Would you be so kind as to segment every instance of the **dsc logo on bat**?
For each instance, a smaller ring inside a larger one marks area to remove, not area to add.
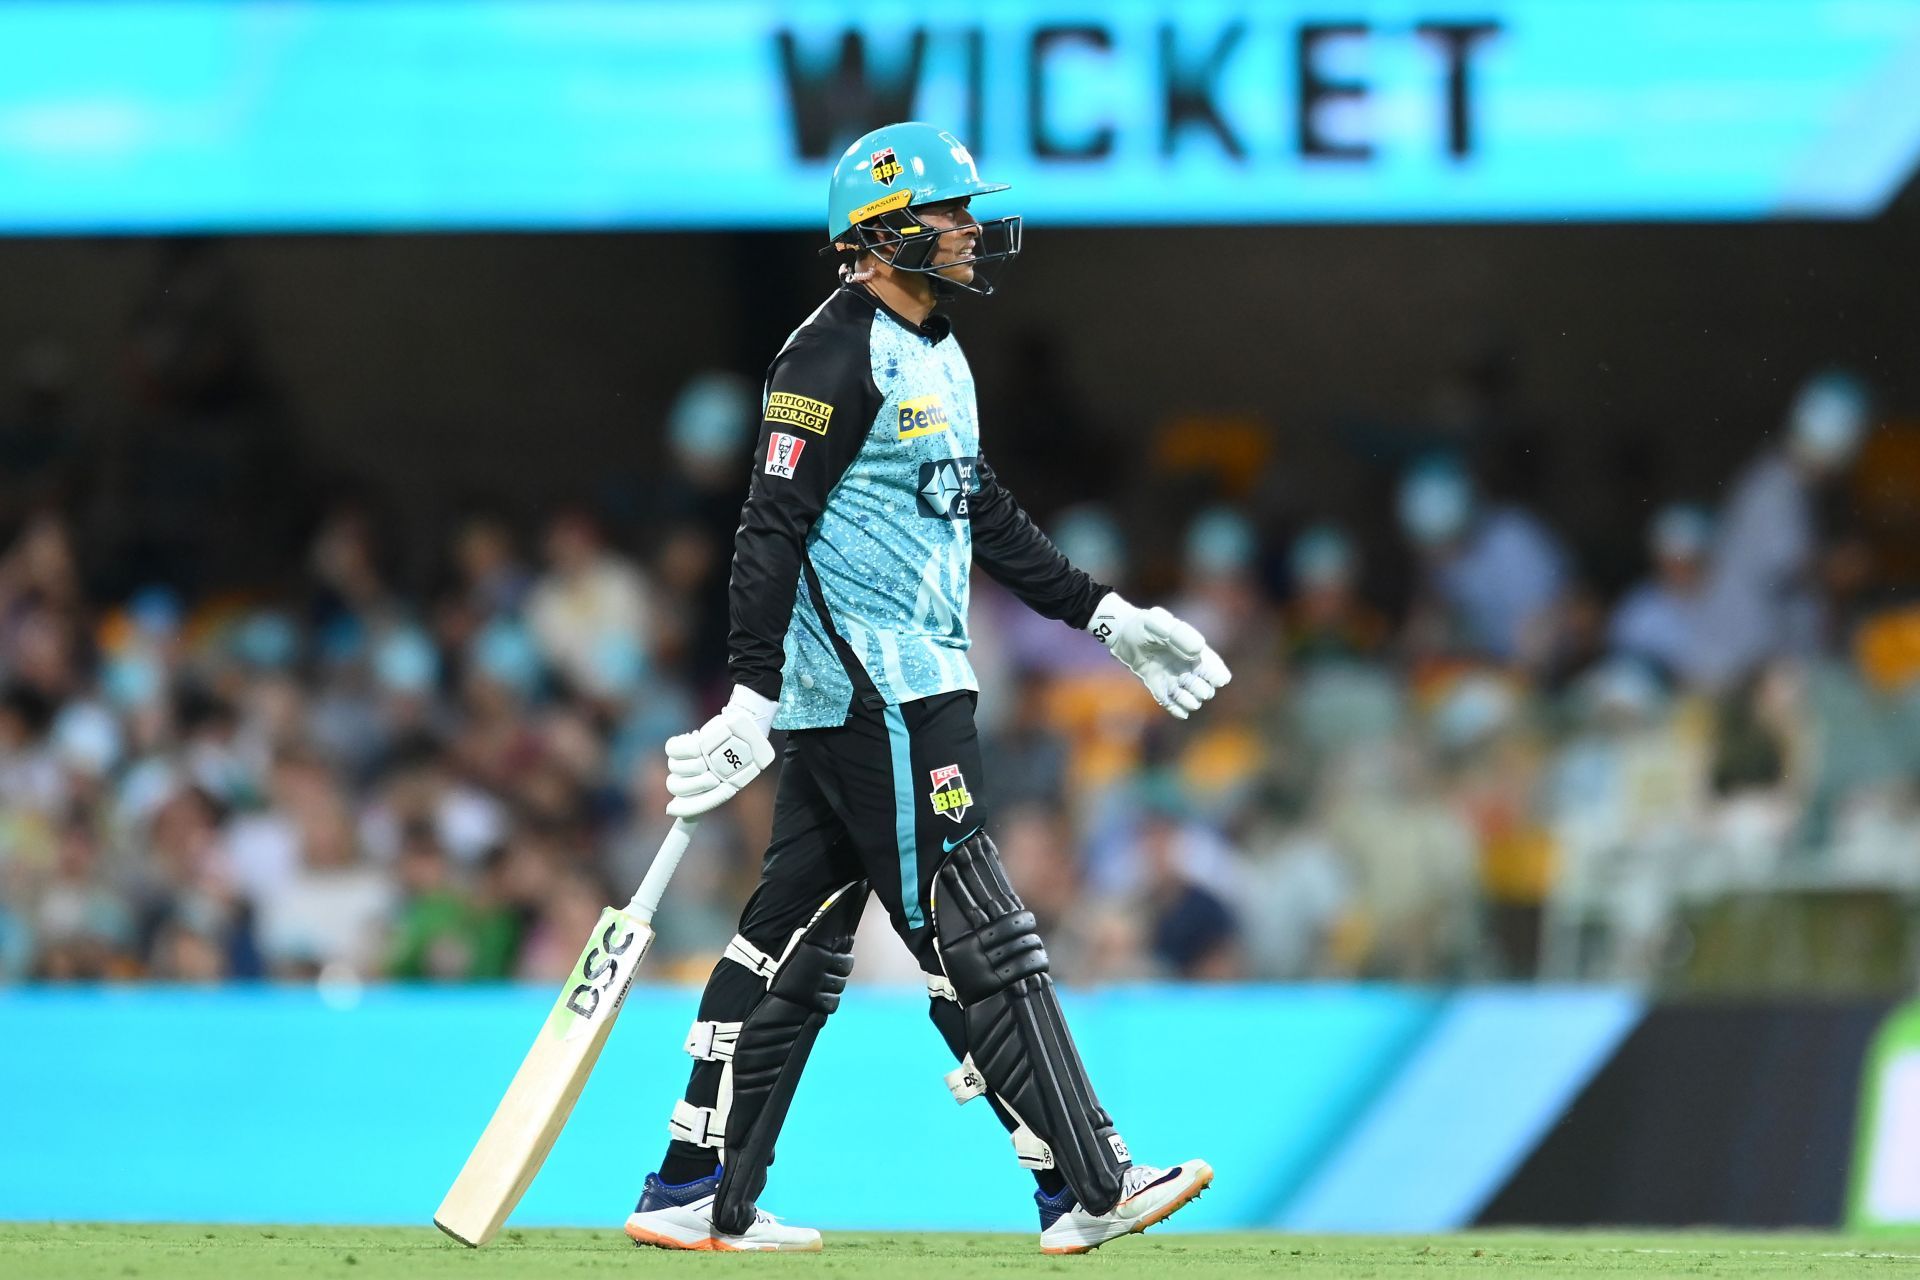
[[[573,1015],[564,1031],[565,1038],[571,1039],[587,1033],[601,1015],[603,1004],[608,1014],[617,1007],[625,992],[624,975],[629,977],[644,956],[652,936],[650,930],[636,929],[627,917],[615,908],[608,908],[602,915],[598,932],[574,968],[571,986],[563,1001],[563,1008]],[[611,1002],[605,998],[609,991],[617,992]]]

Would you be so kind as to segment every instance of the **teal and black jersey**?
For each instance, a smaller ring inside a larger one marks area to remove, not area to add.
[[[750,487],[736,541],[730,588],[729,668],[734,682],[780,702],[775,727],[797,729],[841,726],[856,695],[874,706],[896,706],[948,692],[978,688],[967,656],[969,575],[975,561],[1039,612],[1083,628],[1106,588],[1070,565],[999,483],[982,455],[972,374],[944,316],[935,315],[916,327],[858,285],[839,288],[791,335],[769,371]]]

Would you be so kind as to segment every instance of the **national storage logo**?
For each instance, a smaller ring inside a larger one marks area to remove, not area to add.
[[[794,426],[821,435],[827,433],[833,409],[832,404],[792,393],[774,392],[769,395],[764,417],[767,422]]]

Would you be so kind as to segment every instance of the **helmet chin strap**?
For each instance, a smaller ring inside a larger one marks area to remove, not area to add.
[[[934,297],[938,300],[947,300],[969,292],[991,293],[990,287],[986,290],[973,290],[948,279],[936,271],[917,273],[930,280]],[[848,284],[864,284],[874,279],[877,274],[873,266],[859,267],[852,263],[843,263],[839,268],[839,275],[842,282]]]
[[[992,283],[980,277],[976,266],[976,278],[982,280],[982,287],[948,278],[943,272],[950,266],[972,265],[975,259],[961,259],[952,263],[914,267],[899,267],[894,258],[884,257],[875,249],[875,257],[885,261],[903,274],[915,275],[929,281],[935,298],[939,300],[948,300],[968,294],[985,296],[993,292]],[[843,271],[843,278],[855,281],[870,279],[875,272],[869,267],[863,271]],[[937,232],[928,239],[936,243],[926,256],[930,259],[937,251],[937,236],[952,232]]]
[[[938,268],[929,265],[903,266],[898,261],[901,249],[906,241],[902,238],[889,242],[873,242],[866,247],[875,262],[883,262],[903,275],[916,275],[933,281],[935,297],[943,296],[939,287],[943,280]],[[848,283],[862,283],[872,280],[878,272],[872,262],[863,267],[856,263],[842,264],[840,271],[841,279]],[[937,231],[927,237],[928,250],[919,256],[930,260],[937,251],[937,238],[941,232]],[[884,252],[890,246],[892,253]]]

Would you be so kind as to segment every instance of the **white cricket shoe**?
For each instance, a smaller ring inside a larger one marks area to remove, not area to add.
[[[716,1231],[710,1215],[719,1179],[717,1175],[676,1186],[663,1183],[657,1174],[648,1174],[642,1198],[625,1225],[625,1233],[638,1245],[698,1251],[775,1251],[818,1252],[823,1246],[818,1230],[782,1225],[774,1216],[756,1208],[754,1224],[738,1235]]]
[[[1199,1196],[1214,1178],[1209,1163],[1195,1158],[1165,1169],[1135,1163],[1124,1172],[1120,1198],[1107,1213],[1095,1215],[1082,1210],[1070,1189],[1065,1189],[1053,1200],[1036,1190],[1042,1225],[1041,1249],[1044,1254],[1076,1254],[1088,1252],[1117,1237],[1146,1230]]]

